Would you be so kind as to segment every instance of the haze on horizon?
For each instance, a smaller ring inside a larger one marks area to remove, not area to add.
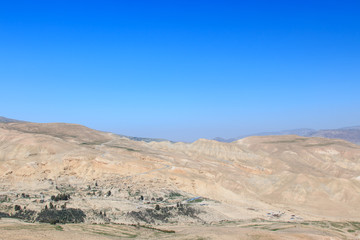
[[[1,2],[0,13],[0,71],[1,87],[0,102],[1,116],[35,122],[65,122],[82,124],[95,129],[133,136],[163,138],[182,141],[192,141],[198,138],[233,137],[258,132],[303,128],[324,129],[360,125],[359,96],[360,80],[360,3],[353,1],[265,1],[238,2],[230,1],[183,1],[177,3],[166,1],[86,1],[21,1]]]

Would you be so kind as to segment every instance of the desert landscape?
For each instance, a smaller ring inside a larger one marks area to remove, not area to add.
[[[360,146],[343,140],[292,135],[248,137],[229,143],[200,139],[192,143],[161,141],[138,141],[111,133],[94,130],[81,125],[61,123],[37,123],[3,120],[0,124],[0,239],[66,239],[70,237],[77,239],[124,239],[128,238],[151,239],[357,239],[360,235]]]
[[[0,1],[0,240],[96,240],[100,239],[251,240],[360,240],[360,60],[360,1],[201,1],[98,1],[54,1]]]

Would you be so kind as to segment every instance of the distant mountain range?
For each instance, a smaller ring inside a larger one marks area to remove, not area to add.
[[[304,128],[274,132],[265,132],[253,134],[245,135],[234,138],[230,138],[226,139],[226,138],[217,137],[212,139],[221,142],[232,142],[246,137],[255,136],[283,135],[296,135],[306,137],[320,137],[327,138],[342,139],[356,144],[360,144],[360,126],[354,126],[352,127],[347,127],[336,129],[329,129],[319,130]],[[153,138],[147,138],[127,136],[118,134],[119,136],[128,138],[135,141],[154,142],[160,142],[165,141],[174,142],[165,139]],[[27,122],[25,121],[17,120],[0,116],[0,123],[16,123]]]
[[[163,142],[165,141],[174,143],[174,141],[166,140],[168,139],[157,138],[153,138],[137,137],[129,136],[118,134],[119,136],[123,137],[136,141],[153,142]]]
[[[253,136],[258,136],[281,135],[296,135],[306,137],[320,137],[329,138],[342,139],[356,144],[360,144],[360,126],[355,126],[353,127],[348,127],[336,129],[329,129],[319,130],[304,128],[299,129],[287,130],[276,132],[265,132],[247,135],[242,136],[235,138],[231,138],[227,139],[219,137],[212,139],[221,142],[232,142],[246,137]]]
[[[0,123],[5,123],[20,122],[25,122],[23,121],[18,120],[2,117],[0,116]]]

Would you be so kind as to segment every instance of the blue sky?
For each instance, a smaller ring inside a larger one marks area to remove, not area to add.
[[[332,128],[360,125],[360,1],[131,1],[14,1],[0,2],[0,115],[7,117],[37,122],[65,122],[78,123],[96,129],[134,136],[167,138],[173,140],[192,141],[198,138],[233,137],[250,133],[307,127],[312,128]]]

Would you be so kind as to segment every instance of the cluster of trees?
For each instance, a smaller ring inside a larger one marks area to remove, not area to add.
[[[68,194],[62,193],[64,194],[59,194],[56,196],[52,195],[51,198],[51,200],[56,201],[65,200],[69,200],[70,198],[70,194]]]
[[[69,223],[79,223],[84,222],[86,216],[84,212],[80,209],[76,209],[70,208],[68,209],[59,210],[51,209],[46,209],[41,211],[38,215],[36,219],[36,221],[53,224],[60,223],[64,223],[62,224]]]

